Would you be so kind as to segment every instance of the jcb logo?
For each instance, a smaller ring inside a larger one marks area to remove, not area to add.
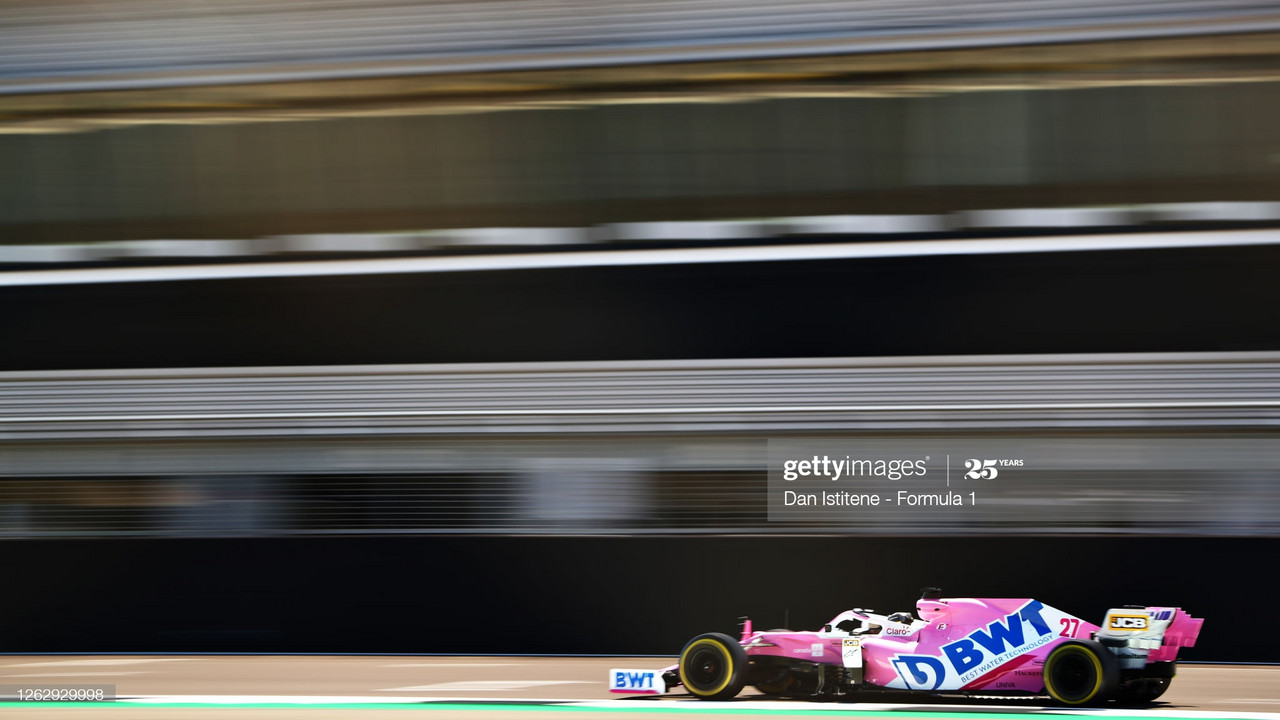
[[[1111,615],[1109,622],[1109,628],[1119,630],[1145,630],[1148,626],[1148,618],[1144,615]]]

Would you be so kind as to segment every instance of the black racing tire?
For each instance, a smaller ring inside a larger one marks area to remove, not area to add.
[[[1057,702],[1069,706],[1084,706],[1101,704],[1116,695],[1119,682],[1119,667],[1115,656],[1098,642],[1090,640],[1071,640],[1060,644],[1052,650],[1046,658],[1043,669],[1043,677],[1047,693]]]
[[[745,686],[748,673],[748,658],[746,652],[738,642],[726,635],[718,633],[707,633],[696,637],[689,641],[681,652],[678,669],[681,682],[690,693],[703,700],[725,700],[735,697]]]

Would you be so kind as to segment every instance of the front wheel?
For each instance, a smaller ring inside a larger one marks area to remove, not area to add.
[[[1112,653],[1095,641],[1087,640],[1066,641],[1055,647],[1044,660],[1043,677],[1048,694],[1056,701],[1065,705],[1078,706],[1100,704],[1115,695],[1119,679],[1118,662]]]
[[[709,633],[696,637],[687,643],[680,656],[678,669],[681,682],[690,693],[703,700],[724,700],[736,696],[744,687],[748,669],[748,660],[746,652],[739,643],[726,635],[718,633]]]

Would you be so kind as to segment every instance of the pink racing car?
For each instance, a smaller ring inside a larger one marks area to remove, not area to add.
[[[611,670],[611,691],[626,693],[662,693],[679,685],[698,698],[712,700],[732,699],[748,684],[767,695],[785,697],[832,697],[896,691],[956,694],[1048,696],[1065,705],[1093,705],[1112,700],[1129,703],[1152,702],[1167,689],[1174,675],[1179,648],[1194,646],[1203,622],[1178,608],[1129,606],[1108,611],[1100,627],[1033,599],[971,598],[942,598],[939,590],[930,587],[916,604],[916,616],[903,612],[886,615],[859,609],[842,612],[820,630],[754,632],[746,619],[739,640],[717,633],[700,634],[685,645],[677,665],[661,671]]]

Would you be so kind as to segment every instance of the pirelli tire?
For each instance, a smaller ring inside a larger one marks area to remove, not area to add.
[[[691,694],[703,700],[725,700],[735,697],[744,687],[748,676],[749,664],[746,652],[739,643],[729,636],[718,633],[707,633],[694,638],[687,643],[681,653],[678,668],[680,681]]]
[[[1055,702],[1070,706],[1089,706],[1101,704],[1115,696],[1119,686],[1119,666],[1115,656],[1095,640],[1069,640],[1058,645],[1046,657],[1043,668],[1043,675],[1046,691]]]

